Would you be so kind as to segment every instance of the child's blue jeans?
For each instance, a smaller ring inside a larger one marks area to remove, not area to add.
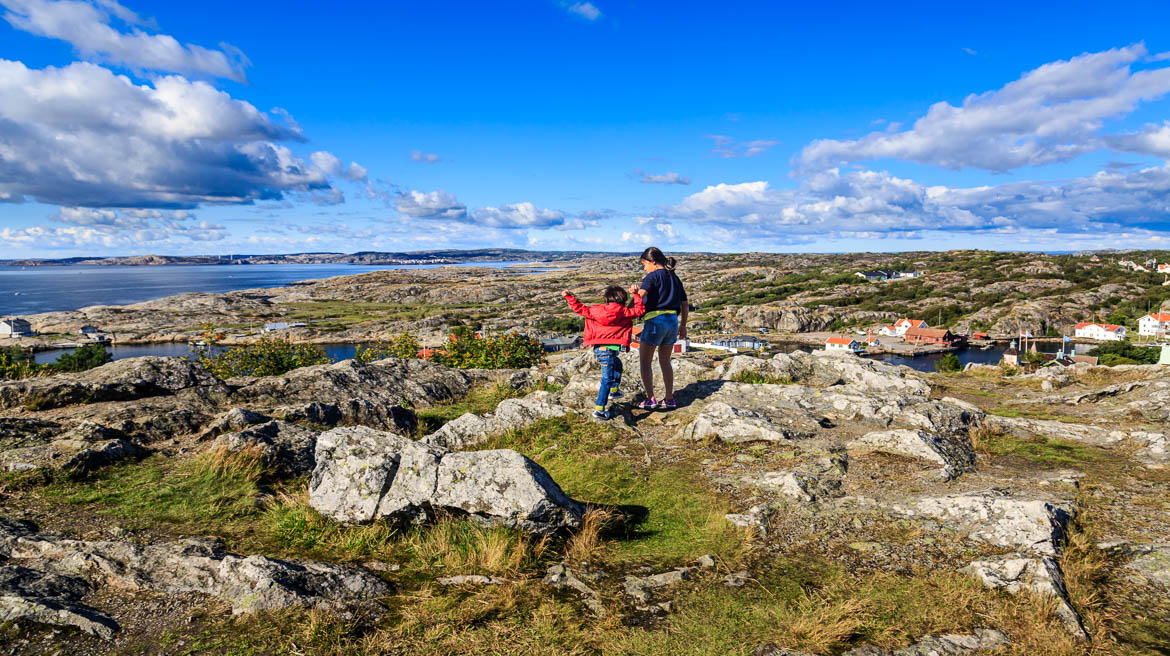
[[[593,351],[596,359],[602,367],[602,376],[595,406],[599,409],[604,409],[607,404],[611,390],[617,390],[620,385],[623,369],[623,364],[620,359],[620,351],[597,346]]]

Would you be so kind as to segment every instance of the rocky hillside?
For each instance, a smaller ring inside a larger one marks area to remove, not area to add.
[[[552,367],[513,371],[459,371],[420,361],[340,362],[267,378],[218,380],[190,362],[161,358],[126,359],[86,372],[0,384],[0,588],[0,646],[15,654],[244,653],[393,654],[521,653],[748,654],[1154,654],[1170,647],[1170,468],[1170,366],[1077,367],[1011,378],[991,367],[943,377],[845,356],[799,353],[771,358],[689,356],[676,358],[678,411],[636,411],[636,376],[626,376],[618,418],[602,423],[588,417],[598,373],[589,353]]]
[[[1073,325],[1088,319],[1127,324],[1136,333],[1136,319],[1149,311],[1170,310],[1170,289],[1165,275],[1128,271],[1111,259],[1096,261],[1087,256],[954,251],[893,254],[751,254],[688,256],[678,268],[695,306],[693,324],[699,333],[768,329],[774,332],[798,333],[882,324],[900,316],[918,317],[965,332],[986,331],[998,336],[1013,336],[1026,329],[1036,335],[1070,333]],[[34,329],[50,334],[72,334],[88,323],[115,335],[120,342],[195,340],[209,324],[226,333],[228,342],[251,340],[267,322],[304,322],[287,333],[293,340],[352,343],[375,341],[406,331],[439,341],[457,324],[490,331],[556,332],[552,319],[573,317],[559,296],[568,287],[587,300],[598,300],[606,284],[630,285],[643,275],[633,256],[556,262],[556,272],[531,273],[521,270],[453,268],[385,271],[313,281],[283,287],[214,294],[186,294],[123,307],[95,307],[30,316]],[[918,270],[926,273],[918,278],[866,283],[855,273],[873,269]],[[1127,258],[1170,260],[1170,252],[1154,252]]]

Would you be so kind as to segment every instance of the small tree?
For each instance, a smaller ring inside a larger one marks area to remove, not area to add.
[[[934,363],[937,372],[944,373],[953,373],[961,371],[962,367],[962,363],[955,353],[948,353]]]
[[[31,352],[26,350],[19,346],[12,346],[0,349],[0,378],[11,379],[19,379],[31,377],[42,373],[44,368],[36,363]]]
[[[362,362],[370,362],[391,357],[404,359],[417,357],[421,347],[417,338],[412,334],[408,332],[397,335],[390,340],[367,346],[359,345],[355,351],[355,358]]]
[[[81,346],[71,352],[61,354],[48,368],[60,372],[80,372],[100,366],[111,361],[112,357],[103,344],[95,343]]]
[[[295,344],[284,339],[272,337],[264,337],[253,343],[235,346],[216,351],[213,343],[208,343],[197,352],[196,359],[211,373],[220,379],[241,376],[265,376],[280,375],[297,368],[329,363],[329,358],[318,345],[306,343]]]

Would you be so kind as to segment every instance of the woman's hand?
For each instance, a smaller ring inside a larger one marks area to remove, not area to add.
[[[680,326],[678,332],[678,339],[686,339],[687,335],[687,326],[684,324]]]
[[[639,284],[635,283],[630,285],[629,291],[631,295],[638,294],[640,290],[638,285]]]

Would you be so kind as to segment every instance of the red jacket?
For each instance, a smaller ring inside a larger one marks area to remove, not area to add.
[[[632,333],[633,319],[645,315],[645,307],[640,294],[634,294],[634,307],[628,308],[617,303],[606,303],[590,306],[585,305],[572,295],[567,295],[566,300],[573,311],[586,319],[584,338],[584,345],[612,345],[629,346]]]

